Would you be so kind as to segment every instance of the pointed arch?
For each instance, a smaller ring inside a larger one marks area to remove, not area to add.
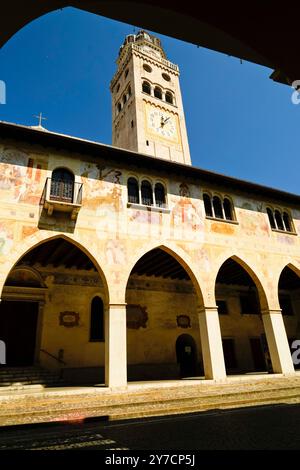
[[[299,297],[300,289],[300,270],[293,263],[288,263],[281,271],[278,280],[278,287],[277,291],[279,304],[283,315],[286,316],[294,315],[299,309],[298,300],[296,303],[296,309],[293,301],[296,292]],[[299,332],[296,333],[299,334]]]
[[[187,255],[178,247],[171,247],[166,244],[159,244],[157,245],[153,245],[151,248],[147,247],[147,250],[141,250],[135,258],[130,266],[127,276],[125,284],[126,290],[127,288],[129,279],[132,272],[134,268],[140,259],[152,251],[159,249],[166,253],[176,260],[186,272],[190,278],[196,292],[199,304],[199,306],[203,306],[205,302],[203,292],[200,286],[199,277],[198,273],[196,276],[196,270],[193,266],[193,264]]]
[[[89,250],[79,241],[64,234],[58,234],[53,236],[45,236],[41,239],[37,239],[36,234],[28,238],[25,243],[21,244],[21,247],[11,254],[9,258],[9,262],[6,271],[7,275],[1,287],[1,297],[2,295],[4,286],[7,279],[10,273],[17,267],[19,262],[29,253],[36,248],[46,243],[54,240],[61,239],[66,241],[80,250],[88,257],[95,267],[103,283],[107,299],[107,302],[109,302],[109,288],[106,276],[102,268],[98,262],[95,255]],[[42,235],[40,231],[38,235]]]
[[[197,358],[195,350],[202,351],[199,332],[199,310],[204,309],[204,302],[201,287],[200,278],[188,255],[184,253],[183,249],[175,245],[163,243],[145,247],[140,247],[139,252],[135,252],[134,260],[127,271],[125,298],[126,306],[127,334],[127,350],[128,380],[153,380],[176,379],[180,377],[179,368],[183,367],[176,352],[176,341],[181,332],[180,328],[191,328],[190,333],[194,338],[197,345],[194,349],[192,369],[188,371],[189,376],[199,375],[196,371],[203,370],[203,359],[201,353]],[[191,344],[184,344],[188,350]],[[190,355],[187,350],[185,360]]]
[[[279,279],[284,269],[288,268],[291,269],[300,279],[300,268],[298,267],[292,262],[292,261],[284,265],[279,274]]]
[[[274,273],[273,277],[274,283],[274,291],[277,291],[281,275],[286,268],[288,268],[296,275],[300,278],[300,259],[294,259],[290,257],[284,257],[277,265],[274,269]]]
[[[268,310],[269,307],[268,300],[265,290],[261,281],[253,268],[250,267],[250,265],[237,255],[232,255],[225,258],[219,266],[216,273],[214,283],[216,285],[217,278],[220,271],[222,267],[227,261],[232,260],[236,262],[240,267],[244,269],[251,279],[256,286],[259,298],[261,310]]]

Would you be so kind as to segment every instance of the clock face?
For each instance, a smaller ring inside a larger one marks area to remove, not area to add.
[[[148,127],[151,132],[156,134],[164,138],[164,139],[177,140],[177,131],[176,120],[175,116],[165,111],[158,109],[150,109],[148,112]]]

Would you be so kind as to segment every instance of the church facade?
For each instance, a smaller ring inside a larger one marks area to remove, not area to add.
[[[40,366],[50,370],[60,370],[68,383],[104,383],[110,387],[126,387],[127,381],[176,379],[186,377],[202,377],[224,382],[231,374],[262,372],[290,375],[295,373],[290,346],[299,336],[300,296],[300,196],[217,174],[191,166],[191,162],[179,82],[179,69],[167,59],[159,39],[142,32],[127,36],[118,56],[116,73],[111,82],[113,146],[109,146],[47,131],[40,126],[35,128],[0,122],[0,339],[6,343],[6,362],[8,367]]]

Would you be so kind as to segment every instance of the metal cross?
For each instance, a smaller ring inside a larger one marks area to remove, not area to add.
[[[39,115],[34,115],[34,118],[35,116],[38,120],[39,118],[39,124],[38,124],[41,128],[42,126],[42,120],[47,120],[47,118],[43,117],[41,112],[40,111]]]

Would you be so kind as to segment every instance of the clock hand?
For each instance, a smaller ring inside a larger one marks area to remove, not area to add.
[[[165,125],[164,124],[171,118],[169,117],[165,118],[165,120],[162,116],[161,119],[161,127]]]

